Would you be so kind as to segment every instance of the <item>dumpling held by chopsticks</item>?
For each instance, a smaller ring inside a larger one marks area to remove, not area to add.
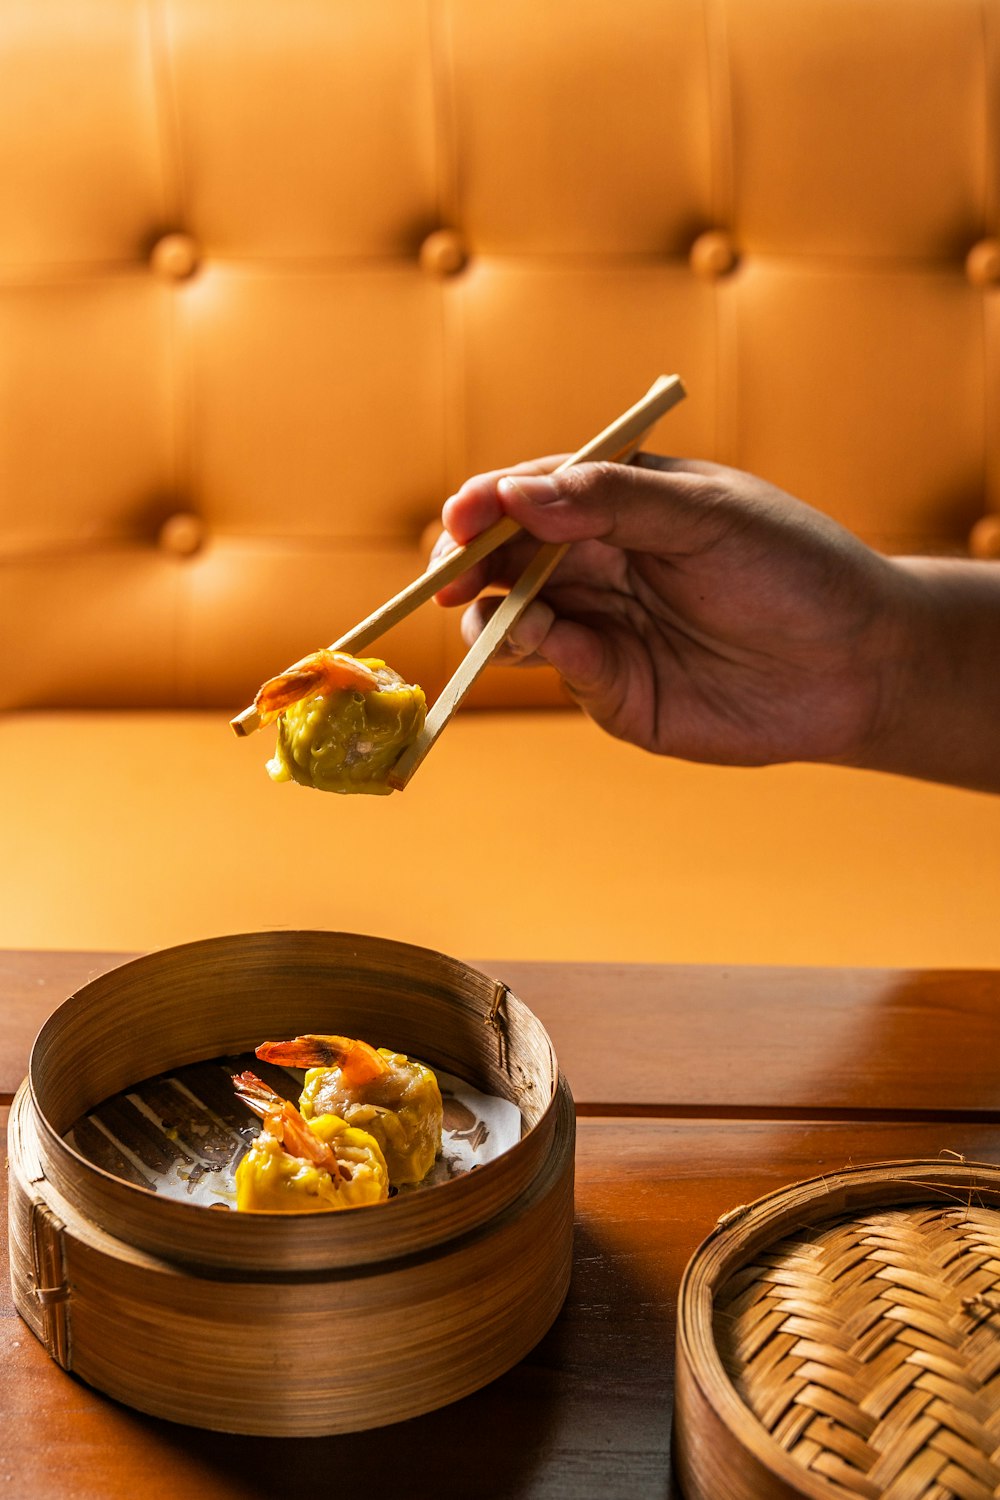
[[[293,781],[325,792],[389,794],[388,776],[393,764],[421,731],[427,712],[423,689],[407,682],[379,658],[357,658],[342,652],[321,649],[261,686],[254,703],[263,724],[276,719],[278,734],[275,755],[267,764],[268,773],[274,781]]]

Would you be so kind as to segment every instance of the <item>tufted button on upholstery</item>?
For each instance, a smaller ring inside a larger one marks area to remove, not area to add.
[[[191,236],[181,233],[170,233],[158,240],[151,253],[150,263],[154,272],[165,279],[174,280],[182,280],[192,275],[197,268],[200,258],[197,244]]]
[[[419,253],[419,262],[422,269],[429,274],[443,277],[456,274],[464,268],[468,259],[468,250],[464,240],[458,231],[448,228],[441,228],[430,233],[421,246]]]
[[[979,560],[992,561],[1000,559],[1000,514],[993,513],[982,516],[972,527],[969,538],[969,551],[971,556]]]
[[[1000,240],[987,238],[980,241],[971,248],[966,258],[966,272],[969,282],[974,286],[983,288],[1000,283]]]
[[[727,232],[720,230],[710,230],[699,235],[692,245],[689,256],[689,263],[694,273],[702,279],[714,280],[726,275],[734,269],[739,259],[736,244]]]
[[[177,512],[167,518],[160,528],[157,539],[159,547],[166,553],[176,557],[189,557],[200,551],[204,544],[206,536],[206,528],[201,518],[191,512]]]

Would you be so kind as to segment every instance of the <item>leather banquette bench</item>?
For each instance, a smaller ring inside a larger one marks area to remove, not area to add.
[[[706,768],[646,755],[606,738],[566,703],[553,676],[493,668],[402,795],[339,798],[268,782],[269,733],[238,742],[227,725],[263,678],[345,630],[422,569],[442,501],[470,472],[580,445],[664,373],[681,373],[690,396],[662,422],[650,446],[749,468],[828,511],[880,549],[997,556],[1000,543],[1000,4],[991,0],[525,0],[282,0],[7,0],[0,21],[0,747],[4,764],[0,945],[138,950],[228,931],[307,925],[382,934],[472,957],[971,966],[1000,963],[1000,799],[885,776],[798,765],[755,770]],[[383,643],[385,657],[435,695],[463,654],[456,619],[430,604]]]

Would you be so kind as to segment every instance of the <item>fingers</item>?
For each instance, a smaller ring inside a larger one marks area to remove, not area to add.
[[[508,587],[519,577],[537,549],[537,543],[529,537],[515,539],[498,549],[438,591],[434,597],[439,604],[449,607],[466,604],[491,585]]]
[[[550,455],[504,468],[500,468],[470,477],[443,505],[442,519],[445,530],[435,546],[432,557],[440,556],[454,542],[463,545],[496,521],[506,508],[497,487],[505,478],[543,474],[549,474],[565,461],[567,455]],[[654,472],[699,474],[709,478],[726,472],[721,466],[710,463],[640,452],[631,461],[631,466]],[[615,465],[577,465],[576,470],[608,469],[617,475],[623,466]]]
[[[443,506],[442,517],[445,528],[434,544],[429,559],[431,563],[444,556],[458,545],[463,545],[493,524],[504,512],[496,490],[498,481],[507,475],[545,473],[558,466],[564,459],[557,454],[471,477]],[[438,592],[435,597],[438,603],[450,607],[468,603],[491,583],[508,582],[520,574],[535,549],[531,543],[518,545],[516,541],[508,547],[499,549]]]
[[[623,465],[609,463],[581,464],[560,472],[510,471],[498,477],[491,476],[473,494],[479,520],[485,512],[492,521],[503,511],[541,541],[568,542],[598,539],[623,548],[656,551],[687,550],[702,533],[705,511],[724,488],[724,476],[743,477],[714,465],[642,455],[643,462]],[[449,504],[454,508],[446,523],[456,515],[464,519],[472,508],[462,491]]]
[[[706,523],[713,516],[712,500],[717,487],[713,477],[678,459],[668,469],[631,465],[583,464],[559,473],[503,476],[495,486],[502,510],[538,540],[561,543],[599,540],[616,547],[666,556],[698,549],[706,542]],[[717,523],[707,529],[716,533]]]
[[[517,624],[509,633],[494,659],[499,664],[516,664],[524,666],[550,665],[558,672],[573,695],[584,701],[594,694],[605,691],[609,664],[607,648],[598,633],[580,623],[559,618],[547,604],[537,599],[532,601]],[[462,633],[467,645],[472,645],[502,601],[496,595],[475,601],[463,615]]]
[[[544,659],[542,649],[556,621],[556,615],[550,606],[537,598],[530,603],[522,616],[508,633],[506,641],[506,654],[510,660],[528,663]]]
[[[643,551],[664,557],[697,552],[717,538],[725,523],[718,501],[727,481],[741,477],[714,464],[643,454],[632,464],[583,464],[555,473],[559,459],[550,458],[478,476],[468,481],[444,506],[443,519],[448,529],[437,542],[433,556],[441,556],[457,541],[468,541],[506,513],[536,540],[559,543],[598,540],[625,550]],[[530,555],[514,541],[438,592],[438,602],[449,606],[467,603],[491,583],[510,583]]]
[[[546,473],[555,468],[564,460],[564,456],[550,456],[477,475],[465,481],[459,490],[445,502],[442,512],[442,520],[448,534],[453,540],[463,545],[496,521],[503,512],[497,494],[497,482],[506,475]]]

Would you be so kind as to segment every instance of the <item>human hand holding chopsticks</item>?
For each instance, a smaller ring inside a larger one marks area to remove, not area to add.
[[[378,638],[517,531],[517,523],[501,516],[481,533],[435,557],[422,575],[325,649],[315,652],[266,682],[251,705],[229,721],[235,733],[244,736],[254,732],[288,705],[321,689],[324,679],[339,683],[351,659],[343,653],[355,653]],[[417,736],[399,756],[384,780],[383,789],[403,789],[474,683],[559,562],[564,549],[557,545],[538,547],[487,626],[480,632],[464,660],[433,706]],[[687,394],[677,375],[658,378],[642,398],[558,467],[565,470],[578,463],[601,460],[628,463],[659,418]]]
[[[835,762],[1000,791],[1000,569],[949,560],[889,559],[873,551],[835,522],[759,479],[718,465],[642,455],[630,466],[585,465],[547,477],[553,459],[471,479],[444,507],[443,520],[452,541],[460,543],[505,516],[523,531],[438,593],[445,605],[470,604],[462,629],[474,641],[497,606],[495,597],[475,598],[486,585],[508,586],[537,542],[567,546],[557,575],[544,586],[512,632],[499,659],[548,662],[560,672],[574,698],[609,733],[656,752],[710,763],[756,765],[792,760]]]

